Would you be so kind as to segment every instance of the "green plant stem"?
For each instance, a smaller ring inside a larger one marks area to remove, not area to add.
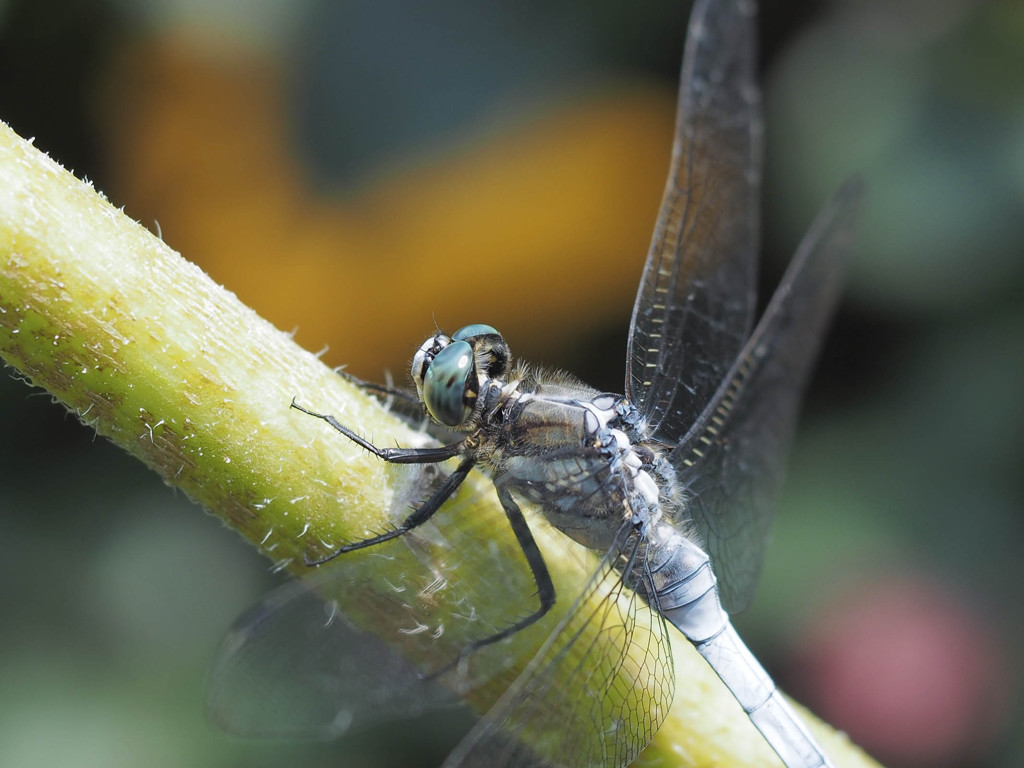
[[[36,386],[43,387],[85,423],[127,450],[297,576],[307,575],[302,553],[322,554],[338,541],[358,539],[392,525],[407,501],[409,476],[361,451],[320,422],[289,408],[292,398],[358,426],[380,443],[413,445],[424,439],[271,325],[96,192],[0,123],[0,356]],[[678,694],[671,714],[638,764],[763,766],[779,762],[711,670],[685,641],[674,642]],[[445,579],[464,598],[458,610],[495,603],[514,582],[529,590],[530,578],[493,493],[485,493],[471,507],[455,503],[445,525],[454,526],[448,546],[457,546],[461,557],[445,563]],[[370,598],[353,606],[349,614],[371,631],[390,638],[407,622],[388,587],[425,576],[411,547],[396,547],[394,557],[353,559],[352,575]],[[596,561],[538,521],[535,527],[560,594],[556,611],[566,610]],[[838,765],[874,765],[841,735],[809,717],[812,729]],[[522,667],[525,657],[469,700],[478,711],[485,711]],[[428,632],[413,636],[403,648],[414,661],[429,662],[437,657],[437,643]],[[441,598],[435,622],[455,621]],[[473,479],[474,487],[486,489],[487,479]]]

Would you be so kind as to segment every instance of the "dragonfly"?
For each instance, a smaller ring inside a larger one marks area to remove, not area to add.
[[[428,496],[390,530],[305,557],[311,570],[418,535],[478,468],[488,475],[532,578],[531,607],[463,643],[453,658],[426,672],[375,637],[359,632],[333,604],[301,586],[288,586],[242,618],[226,641],[214,672],[210,702],[214,718],[232,730],[289,730],[273,718],[316,719],[318,734],[343,732],[357,709],[372,708],[381,720],[429,710],[445,704],[444,679],[466,673],[467,661],[509,645],[513,639],[541,625],[548,637],[513,684],[448,757],[445,766],[627,766],[660,728],[672,701],[675,682],[669,633],[681,633],[710,664],[787,768],[831,766],[829,759],[734,629],[728,614],[746,607],[754,590],[801,396],[835,304],[862,190],[857,179],[843,185],[815,220],[755,326],[762,140],[761,96],[756,81],[756,4],[750,0],[697,0],[689,23],[669,178],[635,302],[628,345],[625,395],[599,392],[564,374],[554,374],[513,361],[505,338],[489,324],[470,324],[449,335],[439,330],[420,346],[410,367],[416,395],[372,384],[365,388],[402,411],[428,415],[433,433],[449,441],[417,447],[381,448],[332,416],[292,402],[384,462],[436,470],[424,481]],[[601,557],[581,596],[559,594],[524,507],[535,510],[551,527]],[[288,677],[291,662],[315,665],[316,691],[291,691],[288,713],[241,707],[238,701],[267,695],[263,689],[243,690],[257,665],[278,665],[277,677]],[[633,692],[611,696],[615,670],[630,668]],[[546,617],[560,600],[575,600],[553,629]],[[595,627],[615,639],[600,645],[584,640]]]

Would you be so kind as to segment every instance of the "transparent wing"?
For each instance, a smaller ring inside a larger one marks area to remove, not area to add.
[[[698,423],[671,454],[692,520],[703,538],[717,577],[723,605],[730,611],[741,610],[748,603],[755,586],[801,396],[837,298],[843,257],[847,253],[863,185],[856,179],[846,183],[820,213],[798,249],[758,325]]]
[[[521,676],[448,758],[443,768],[520,768],[555,765],[570,768],[620,768],[629,764],[651,740],[666,717],[674,696],[674,671],[667,626],[661,614],[651,610],[638,591],[632,589],[614,564],[623,560],[632,563],[644,550],[633,535],[619,537],[625,540],[625,553],[616,547],[606,556],[584,591]]]
[[[698,1],[693,8],[685,49],[672,162],[663,201],[635,303],[627,357],[626,394],[645,416],[654,436],[673,444],[689,429],[709,401],[750,332],[755,305],[762,128],[759,91],[755,75],[755,4],[748,0]]]
[[[420,679],[418,669],[377,637],[354,628],[331,601],[326,602],[303,583],[292,580],[246,611],[234,624],[220,647],[208,684],[207,709],[210,720],[228,732],[248,736],[332,738],[385,721],[414,717],[439,708],[456,706],[459,700],[437,685]]]
[[[536,585],[513,535],[497,536],[495,526],[508,525],[498,505],[479,506],[482,494],[495,495],[490,480],[472,477],[458,496],[448,500],[431,521],[396,540],[362,551],[347,553],[311,572],[302,581],[286,584],[259,602],[237,621],[220,648],[208,686],[208,710],[212,721],[229,731],[246,735],[334,738],[347,730],[413,716],[453,703],[455,699],[420,679],[454,662],[469,643],[492,635],[537,608]],[[516,660],[532,655],[554,627],[554,616],[506,640],[475,652],[442,680],[446,690],[464,694],[486,684],[506,686],[512,682]],[[395,497],[390,519],[399,520],[409,513],[409,504],[426,497],[445,477],[437,467],[395,467],[405,486]],[[373,627],[374,635],[356,627]]]

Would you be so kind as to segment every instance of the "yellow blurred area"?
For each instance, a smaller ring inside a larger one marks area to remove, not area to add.
[[[164,37],[130,49],[113,70],[107,86],[113,198],[127,202],[127,212],[152,228],[157,220],[166,240],[282,329],[298,328],[297,341],[314,351],[329,343],[328,362],[348,365],[354,373],[378,380],[382,367],[404,367],[416,345],[433,330],[434,321],[450,331],[470,321],[498,326],[516,349],[517,339],[531,339],[533,353],[543,352],[548,339],[572,337],[608,309],[627,317],[650,238],[669,161],[675,94],[662,88],[620,88],[580,98],[475,137],[469,144],[376,179],[351,195],[333,198],[317,195],[298,160],[291,155],[282,84],[273,60],[209,54],[182,38]]]

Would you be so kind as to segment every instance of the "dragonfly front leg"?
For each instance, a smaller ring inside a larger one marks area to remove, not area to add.
[[[349,428],[341,424],[331,415],[318,413],[298,405],[294,398],[290,407],[324,421],[337,431],[382,460],[392,463],[410,464],[439,463],[459,455],[465,451],[465,440],[438,447],[420,448],[379,448]]]
[[[386,532],[370,538],[342,545],[325,556],[311,559],[306,553],[302,556],[307,567],[322,565],[342,554],[376,545],[399,537],[425,523],[456,491],[476,463],[472,456],[467,456],[433,493],[428,500],[413,511],[401,524]],[[426,448],[379,448],[339,422],[331,415],[317,413],[300,406],[293,399],[291,407],[322,420],[363,448],[383,460],[391,463],[410,464],[438,463],[459,455],[464,449],[463,441],[445,446]]]

